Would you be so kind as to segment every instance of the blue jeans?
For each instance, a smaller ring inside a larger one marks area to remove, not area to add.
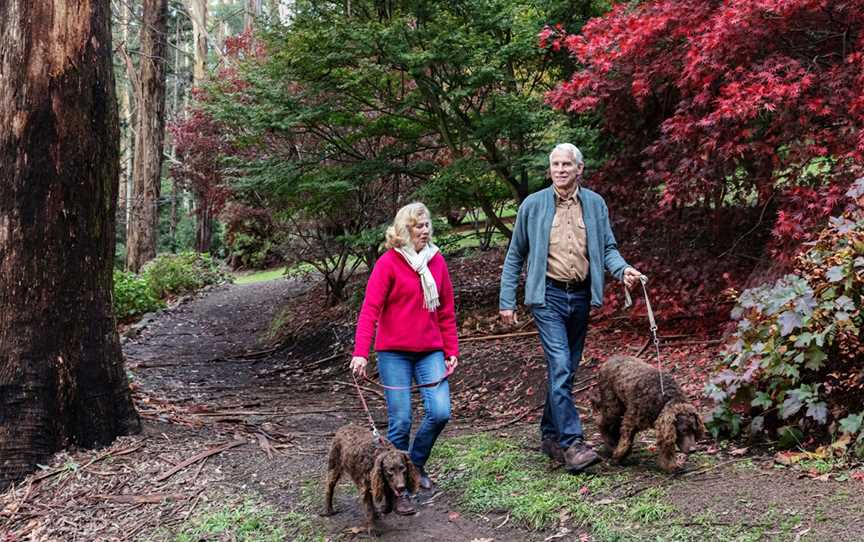
[[[412,384],[412,379],[419,384],[434,382],[443,378],[446,370],[443,351],[436,351],[419,353],[402,351],[382,351],[377,353],[378,370],[382,384],[388,386],[407,387]],[[424,466],[438,436],[450,419],[450,395],[448,381],[444,380],[436,386],[419,388],[424,404],[424,417],[411,445],[409,454],[413,463],[420,467]],[[385,389],[388,417],[388,439],[400,450],[409,451],[409,445],[412,422],[411,390],[389,390]]]
[[[590,306],[590,286],[573,291],[566,291],[546,281],[545,306],[534,306],[532,312],[539,334],[547,363],[547,396],[541,424],[541,438],[546,439],[555,439],[564,450],[583,438],[583,432],[580,418],[572,397],[572,384],[574,375],[581,359],[588,325]]]

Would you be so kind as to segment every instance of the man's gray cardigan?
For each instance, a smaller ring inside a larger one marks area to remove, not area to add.
[[[523,264],[527,264],[525,292],[525,305],[544,305],[548,253],[550,233],[556,209],[554,189],[550,186],[528,196],[519,207],[511,241],[502,270],[499,306],[501,310],[516,309],[516,291]],[[591,305],[597,307],[603,305],[604,267],[617,279],[621,279],[627,264],[620,254],[609,222],[608,209],[602,197],[589,189],[579,188],[578,197],[581,204],[585,223],[591,284]]]

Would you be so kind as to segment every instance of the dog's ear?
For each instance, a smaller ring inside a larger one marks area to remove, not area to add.
[[[698,441],[705,437],[708,433],[703,420],[700,414],[694,409],[693,414],[696,431],[695,437]]]
[[[656,445],[658,453],[658,465],[664,470],[668,472],[674,471],[677,466],[676,461],[677,430],[676,425],[676,417],[680,412],[679,405],[673,405],[667,404],[661,412],[655,423],[656,435]]]
[[[420,488],[420,476],[418,470],[410,459],[408,455],[403,453],[403,461],[406,471],[406,486],[409,492],[413,494],[417,493]]]
[[[386,478],[383,467],[384,454],[382,453],[377,456],[374,463],[373,468],[370,474],[370,483],[372,495],[374,499],[381,499],[385,496],[387,487],[388,487]]]

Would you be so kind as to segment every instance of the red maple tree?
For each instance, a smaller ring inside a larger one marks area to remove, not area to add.
[[[565,48],[582,66],[570,78],[548,94],[547,99],[554,107],[578,113],[593,111],[601,115],[604,132],[613,137],[620,150],[593,179],[605,194],[642,208],[663,209],[700,202],[715,209],[730,203],[757,202],[765,205],[775,193],[780,204],[774,228],[775,251],[789,256],[831,214],[850,181],[861,174],[864,146],[864,0],[738,0],[734,2],[695,0],[655,0],[646,2],[617,4],[606,16],[589,21],[579,35],[567,35],[561,27],[548,27],[540,35],[540,44],[553,52]]]
[[[195,214],[197,219],[196,236],[196,250],[200,252],[208,252],[211,242],[213,221],[222,209],[231,193],[231,189],[223,178],[223,169],[219,161],[221,156],[230,152],[229,146],[225,141],[222,127],[208,114],[200,109],[194,108],[187,111],[186,117],[170,123],[168,128],[174,140],[177,158],[171,169],[172,178],[193,193],[195,204]]]

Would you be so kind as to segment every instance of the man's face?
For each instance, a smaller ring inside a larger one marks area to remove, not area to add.
[[[559,149],[553,152],[550,157],[550,171],[553,183],[559,192],[567,193],[574,189],[577,181],[584,168],[584,163],[576,163],[572,154],[568,151]]]

